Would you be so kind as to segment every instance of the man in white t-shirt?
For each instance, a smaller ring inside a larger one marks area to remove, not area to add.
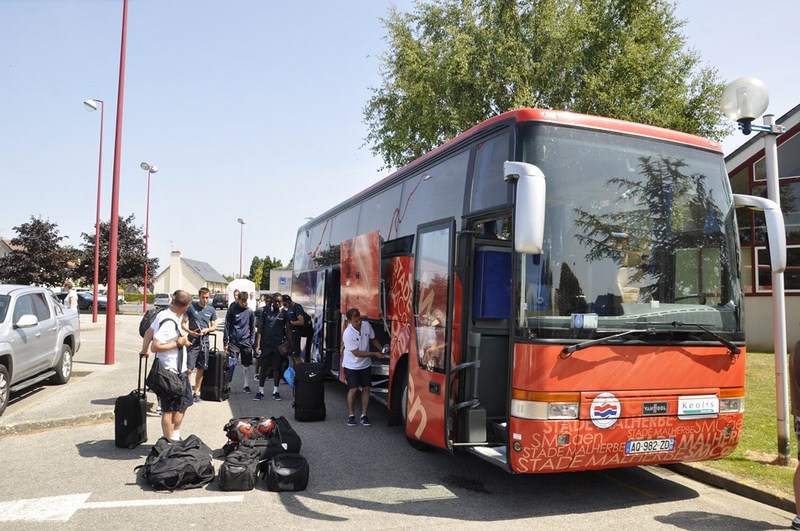
[[[178,373],[185,384],[184,394],[176,397],[170,396],[159,396],[162,411],[161,424],[163,435],[172,440],[180,440],[180,429],[187,408],[192,405],[192,390],[188,377],[187,370],[186,347],[191,345],[191,340],[181,335],[179,323],[192,301],[191,295],[187,292],[182,290],[177,290],[174,294],[169,308],[158,313],[146,335],[141,355],[146,357],[148,339],[152,337],[149,347],[168,370]]]
[[[347,311],[346,316],[349,323],[343,334],[343,344],[344,348],[343,365],[348,388],[347,401],[349,413],[347,425],[353,427],[357,425],[355,417],[355,395],[359,388],[361,389],[361,411],[360,424],[367,427],[371,425],[367,415],[370,393],[372,369],[371,371],[372,359],[383,359],[382,347],[375,337],[375,334],[370,324],[362,321],[359,309],[352,308]],[[377,348],[379,352],[369,351],[370,343]]]

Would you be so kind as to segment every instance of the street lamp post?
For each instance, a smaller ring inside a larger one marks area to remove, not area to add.
[[[98,295],[99,271],[100,222],[101,188],[103,141],[104,109],[104,104],[103,100],[95,99],[89,99],[82,102],[88,111],[96,111],[99,106],[100,112],[100,129],[98,175],[96,211],[96,227],[94,257],[93,288],[92,318],[92,322],[96,323],[98,319]]]
[[[723,112],[730,118],[739,123],[739,127],[746,136],[754,130],[764,133],[765,156],[768,198],[780,208],[779,177],[777,147],[777,136],[784,132],[783,127],[775,124],[774,116],[770,114],[763,116],[764,125],[755,125],[751,122],[766,110],[769,100],[766,85],[758,79],[750,77],[744,77],[731,82],[723,91],[721,104]],[[772,267],[773,330],[775,361],[779,464],[786,465],[790,464],[790,443],[787,368],[787,356],[786,321],[783,268]],[[771,256],[773,267],[777,260],[775,256]]]
[[[243,225],[247,222],[242,218],[238,218],[237,221],[240,225],[240,259],[239,278],[242,278],[242,269],[243,247]]]
[[[123,0],[123,11],[119,71],[114,157],[112,187],[112,196],[109,235],[108,281],[107,292],[114,295],[107,298],[107,310],[105,342],[105,364],[113,366],[115,359],[115,332],[117,297],[117,255],[119,220],[119,191],[120,169],[122,138],[122,126],[126,48],[128,0]]]
[[[149,245],[149,217],[150,195],[150,190],[151,174],[159,172],[157,167],[146,162],[141,162],[140,167],[147,172],[147,191],[146,208],[145,231],[145,249],[144,272],[143,306],[143,312],[147,312],[147,298],[149,289],[148,282],[148,267],[149,257],[148,253]]]

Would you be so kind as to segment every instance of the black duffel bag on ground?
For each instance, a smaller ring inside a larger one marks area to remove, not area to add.
[[[245,448],[243,447],[228,454],[219,469],[219,486],[222,491],[244,491],[251,490],[255,487],[257,476],[258,466],[261,455],[260,449],[256,448]]]
[[[190,435],[183,441],[172,441],[162,436],[154,445],[146,459],[144,465],[137,466],[134,470],[142,469],[142,476],[150,486],[157,490],[168,490],[198,488],[212,481],[215,476],[211,450],[197,435]]]
[[[309,478],[309,467],[306,459],[301,455],[293,453],[284,453],[271,458],[268,462],[268,467],[266,475],[266,481],[268,490],[276,492],[285,491],[301,491],[306,489]]]

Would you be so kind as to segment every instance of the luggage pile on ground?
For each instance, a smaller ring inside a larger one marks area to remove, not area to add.
[[[267,418],[261,417],[233,418],[223,427],[229,440],[223,448],[227,457],[219,469],[220,490],[250,490],[254,488],[258,475],[264,480],[271,491],[300,491],[306,488],[309,476],[308,461],[299,453],[302,443],[299,437],[284,416]]]
[[[230,441],[223,447],[225,458],[219,469],[219,488],[224,491],[244,491],[254,489],[260,476],[270,491],[304,491],[309,481],[309,467],[305,458],[299,453],[303,442],[284,416],[267,418],[263,417],[233,418],[224,427]],[[211,449],[195,435],[189,435],[185,440],[175,441],[162,437],[155,443],[144,463],[133,470],[140,471],[142,479],[156,490],[169,490],[198,488],[212,481],[215,476]]]

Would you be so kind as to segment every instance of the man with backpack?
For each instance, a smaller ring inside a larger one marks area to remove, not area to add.
[[[290,339],[293,355],[294,365],[305,360],[300,348],[300,339],[303,335],[304,326],[308,317],[301,305],[294,302],[288,294],[284,294],[282,297],[283,306],[287,313],[287,319],[290,325],[289,327],[291,336]],[[307,346],[310,347],[310,339],[307,339]],[[307,354],[309,349],[306,347],[305,352]]]
[[[243,393],[251,393],[249,382],[251,378],[250,371],[253,361],[253,354],[256,331],[254,314],[248,307],[248,292],[240,291],[235,302],[230,306],[226,315],[223,339],[224,350],[232,357],[238,357],[243,369],[244,377]]]
[[[145,335],[140,356],[147,357],[149,348],[166,369],[179,374],[185,388],[183,393],[179,395],[158,395],[162,410],[161,425],[164,437],[173,440],[180,440],[180,431],[186,410],[192,403],[192,389],[188,379],[185,347],[191,345],[191,341],[180,334],[180,323],[183,316],[192,301],[190,293],[178,289],[174,294],[170,307],[158,313]]]

